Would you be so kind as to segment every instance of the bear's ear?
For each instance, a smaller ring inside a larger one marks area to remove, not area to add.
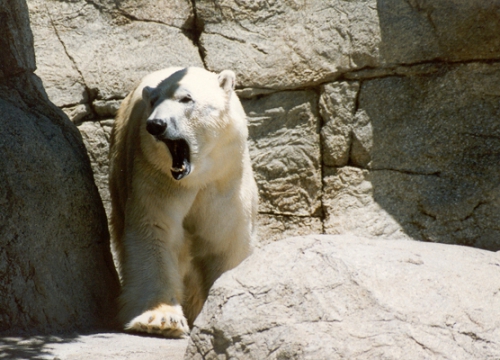
[[[155,89],[151,87],[147,86],[145,86],[142,91],[142,97],[143,99],[147,104],[151,104],[152,96],[154,94],[152,94]]]
[[[230,70],[224,70],[218,75],[218,79],[220,87],[227,93],[232,92],[230,91],[234,90],[235,84],[235,80],[236,76],[234,72]]]

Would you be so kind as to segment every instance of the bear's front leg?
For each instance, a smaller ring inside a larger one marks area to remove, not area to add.
[[[182,280],[184,269],[189,259],[189,245],[185,242],[182,224],[182,211],[176,214],[169,214],[166,209],[150,206],[147,210],[139,211],[144,216],[137,216],[137,212],[142,206],[137,205],[131,206],[130,216],[126,219],[121,260],[122,284],[122,293],[120,297],[120,318],[126,330],[152,333],[170,337],[185,337],[189,332],[189,327],[181,306],[183,295],[183,287]],[[176,203],[170,199],[169,204]]]

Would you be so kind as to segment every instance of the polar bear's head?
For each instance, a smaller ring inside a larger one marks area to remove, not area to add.
[[[166,145],[171,156],[172,162],[170,172],[175,180],[179,180],[189,175],[197,167],[202,169],[207,160],[207,155],[214,150],[222,135],[227,133],[227,128],[234,125],[234,103],[236,97],[234,93],[235,75],[232,71],[226,70],[218,74],[213,73],[200,68],[185,68],[174,72],[155,87],[145,86],[142,91],[143,100],[146,104],[148,116],[146,122],[146,130],[155,140]],[[236,98],[237,111],[242,114],[241,104]]]

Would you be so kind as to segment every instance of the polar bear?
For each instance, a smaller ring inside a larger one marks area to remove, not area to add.
[[[111,136],[109,181],[112,204],[111,224],[113,245],[117,254],[122,285],[119,316],[126,330],[154,333],[169,337],[184,337],[201,309],[213,282],[224,272],[236,266],[250,254],[256,231],[257,189],[252,170],[247,143],[248,132],[245,113],[234,91],[235,74],[227,69],[218,74],[199,68],[169,68],[148,75],[124,100],[118,112]]]

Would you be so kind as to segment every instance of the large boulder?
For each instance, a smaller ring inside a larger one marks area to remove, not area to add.
[[[258,251],[235,269],[223,275],[214,285],[207,301],[193,328],[186,355],[187,359],[427,359],[495,359],[500,357],[500,254],[466,247],[401,240],[378,240],[349,236],[316,236],[292,238],[271,244]]]
[[[109,237],[104,210],[92,176],[89,160],[79,132],[64,114],[48,100],[40,80],[33,73],[35,67],[32,35],[29,27],[28,10],[24,0],[0,1],[0,27],[2,35],[2,50],[0,56],[0,127],[0,218],[0,294],[0,334],[19,334],[80,331],[112,326],[116,297],[119,285],[109,249]]]

